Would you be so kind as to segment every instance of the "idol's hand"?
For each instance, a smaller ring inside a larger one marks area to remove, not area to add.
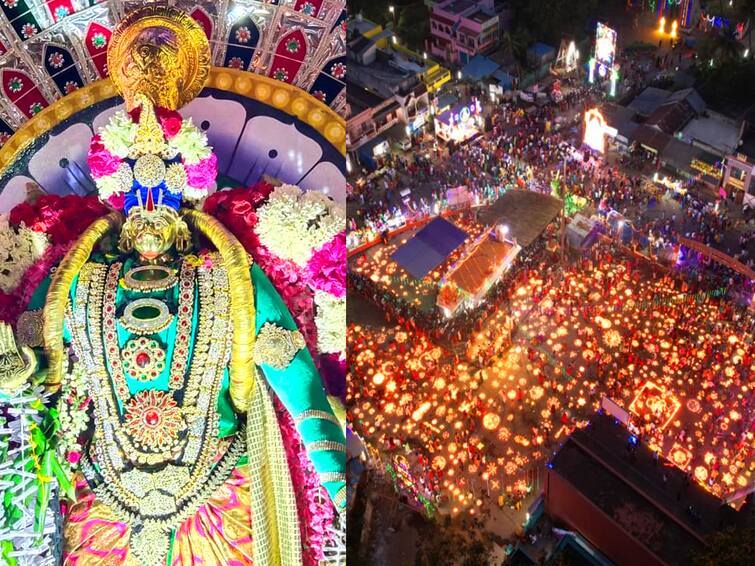
[[[16,343],[12,327],[4,322],[0,322],[0,391],[7,393],[14,392],[29,381],[36,368],[36,357],[32,349],[26,346],[19,349]]]

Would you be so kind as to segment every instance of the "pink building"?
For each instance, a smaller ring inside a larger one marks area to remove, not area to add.
[[[493,0],[444,0],[434,5],[431,10],[430,27],[431,36],[427,41],[428,51],[433,55],[453,64],[465,65],[475,55],[490,52],[497,47],[499,39],[499,19],[494,10]]]

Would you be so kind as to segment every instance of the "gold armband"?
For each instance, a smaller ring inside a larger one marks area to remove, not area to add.
[[[253,358],[257,365],[268,365],[273,368],[281,370],[286,368],[294,358],[297,352],[306,346],[303,336],[298,330],[288,330],[268,322],[263,325],[256,339],[254,347]]]

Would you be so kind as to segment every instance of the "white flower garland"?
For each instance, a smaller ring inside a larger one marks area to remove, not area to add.
[[[78,467],[78,458],[72,461],[68,458],[71,453],[81,453],[82,448],[78,440],[81,433],[85,431],[89,424],[89,418],[86,407],[80,408],[88,398],[85,381],[85,370],[81,364],[75,364],[71,372],[66,375],[61,384],[61,393],[57,408],[59,412],[60,426],[59,439],[57,447],[58,458],[61,464],[65,468],[70,479]]]
[[[180,131],[171,139],[166,139],[167,145],[182,158],[181,166],[195,165],[211,156],[212,151],[205,133],[195,126],[190,118],[182,120]],[[99,130],[101,143],[110,154],[122,160],[127,158],[137,136],[138,126],[124,110],[115,113],[104,127]],[[131,167],[123,160],[117,171],[110,175],[101,176],[94,179],[102,200],[128,192],[131,188],[134,177]],[[207,188],[195,188],[186,184],[186,175],[174,176],[175,186],[171,186],[170,179],[166,178],[169,190],[190,200],[200,200],[208,195]]]
[[[191,117],[183,120],[181,129],[172,139],[168,140],[168,145],[179,153],[186,164],[195,164],[209,157],[211,153],[206,134],[194,126]]]
[[[257,210],[258,222],[255,230],[262,244],[279,257],[293,261],[301,266],[306,265],[314,251],[329,241],[338,233],[345,230],[345,210],[325,195],[316,191],[305,192],[293,185],[283,185],[273,190],[267,203]]]
[[[0,214],[0,290],[6,293],[14,291],[20,283],[27,269],[42,257],[48,245],[48,241],[46,235],[23,226],[17,229],[10,226],[7,214]]]
[[[317,290],[315,294],[315,303],[317,307],[315,320],[318,331],[318,350],[322,353],[343,353],[346,348],[346,297],[338,298],[326,292]]]
[[[114,155],[123,159],[127,157],[135,139],[138,128],[138,124],[132,121],[129,115],[125,111],[120,110],[111,118],[105,127],[100,130],[101,141],[106,148]]]

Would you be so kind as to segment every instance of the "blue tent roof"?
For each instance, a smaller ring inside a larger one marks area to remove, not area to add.
[[[509,89],[513,88],[514,81],[514,77],[501,69],[494,71],[492,76],[500,85],[504,89]]]
[[[415,278],[422,279],[451,255],[453,251],[463,244],[468,234],[443,218],[439,217],[430,222],[411,239],[392,254],[391,258]]]
[[[555,49],[551,46],[548,45],[541,42],[537,42],[529,47],[528,51],[539,57],[545,56],[551,52],[555,52]]]
[[[487,57],[480,55],[476,55],[462,68],[462,74],[464,78],[475,81],[480,80],[489,76],[499,69],[500,65]]]

